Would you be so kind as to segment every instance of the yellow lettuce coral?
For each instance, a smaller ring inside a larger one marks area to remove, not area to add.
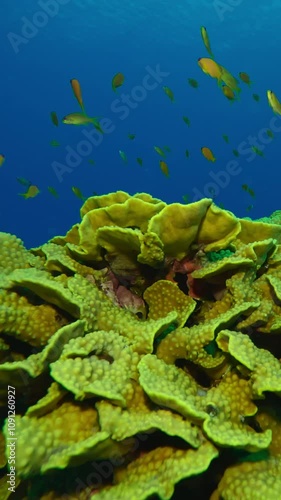
[[[159,405],[167,407],[177,412],[185,417],[191,417],[197,420],[202,420],[208,416],[201,401],[200,388],[193,378],[175,366],[166,364],[154,355],[146,355],[141,360],[138,367],[140,374],[140,384],[150,399]]]
[[[265,432],[257,432],[248,425],[246,417],[255,415],[258,409],[252,400],[253,396],[249,382],[240,377],[235,373],[227,373],[218,386],[210,389],[206,397],[206,406],[209,417],[204,421],[203,428],[209,438],[218,445],[225,446],[238,446],[250,451],[254,451],[268,447],[271,441],[272,433],[268,428]]]
[[[143,297],[149,307],[148,319],[158,319],[165,316],[172,311],[177,311],[178,315],[177,320],[177,324],[179,327],[184,325],[190,315],[194,310],[196,306],[195,301],[180,291],[176,284],[166,280],[159,280],[144,291]]]
[[[136,372],[139,356],[127,343],[125,338],[112,331],[96,331],[79,338],[73,339],[66,345],[59,360],[51,365],[51,374],[54,379],[70,391],[74,393],[77,400],[81,400],[94,395],[103,397],[112,401],[117,404],[125,405],[127,396],[128,398],[133,390],[132,380],[137,377]]]
[[[60,236],[36,249],[27,250],[15,236],[0,233],[0,406],[7,408],[7,385],[15,387],[16,394],[17,464],[17,497],[22,498],[61,499],[66,496],[83,500],[95,499],[146,500],[153,494],[165,499],[184,498],[252,498],[254,482],[265,498],[274,500],[280,496],[280,437],[281,353],[279,336],[281,332],[281,228],[276,217],[271,221],[248,221],[219,208],[209,198],[187,205],[176,203],[169,205],[145,193],[133,195],[121,191],[88,199],[81,209],[81,222],[75,224],[65,236]],[[7,442],[10,435],[11,416],[3,425],[3,434]],[[8,471],[6,461],[2,455],[2,478]],[[6,460],[10,454],[6,446]]]
[[[281,395],[281,366],[280,361],[275,358],[270,352],[264,349],[260,349],[255,346],[248,336],[237,332],[222,330],[218,335],[216,340],[220,349],[231,354],[232,356],[249,369],[252,388],[255,396],[262,396],[265,391],[271,391]]]
[[[20,239],[13,235],[1,232],[0,233],[0,274],[8,274],[12,271],[16,269],[21,269],[33,267],[37,267],[40,268],[41,264],[41,260],[39,257],[35,257],[32,253],[25,249],[23,243]]]
[[[27,416],[17,416],[15,422],[18,435],[17,443],[16,468],[19,474],[23,477],[49,471],[56,468],[64,468],[69,465],[79,464],[95,457],[108,458],[116,454],[122,454],[129,451],[131,444],[114,443],[106,432],[100,432],[97,413],[91,404],[79,404],[69,401],[64,401],[58,408],[39,418],[35,418]],[[8,428],[7,423],[4,427],[4,433],[8,436]]]
[[[69,325],[64,326],[57,331],[48,341],[46,345],[41,352],[29,355],[26,359],[11,362],[7,362],[0,364],[0,391],[6,392],[7,385],[12,385],[12,384],[22,390],[27,390],[33,379],[35,379],[48,370],[49,365],[60,357],[64,345],[68,343],[71,338],[73,338],[84,335],[84,328],[85,322],[80,320]]]
[[[117,500],[144,500],[155,494],[164,500],[169,500],[172,496],[174,489],[174,485],[181,480],[205,471],[208,467],[210,463],[218,454],[217,450],[209,443],[205,443],[197,450],[182,450],[170,447],[159,447],[145,454],[130,464],[127,468],[123,468],[116,473],[115,480],[115,485],[104,489],[94,495],[96,500],[112,500],[113,498]]]
[[[281,425],[280,414],[266,408],[258,415],[257,420],[264,430],[271,430],[273,435],[271,443],[268,448],[268,455],[260,458],[253,455],[246,456],[243,462],[227,468],[219,484],[218,489],[213,492],[210,500],[218,500],[221,498],[240,498],[247,500],[257,500],[264,498],[271,500],[275,500],[280,497],[281,491]]]
[[[100,261],[102,258],[101,245],[98,236],[98,229],[110,226],[125,228],[136,228],[145,233],[148,228],[148,223],[151,218],[165,207],[165,203],[161,202],[155,204],[145,201],[140,198],[130,197],[122,203],[116,203],[91,210],[86,212],[79,227],[79,236],[80,234],[79,244],[76,251],[83,259]]]
[[[198,427],[191,421],[184,417],[167,409],[159,408],[155,408],[140,386],[134,383],[134,391],[130,398],[127,399],[127,408],[123,409],[105,400],[97,403],[96,406],[98,411],[101,430],[109,432],[113,439],[119,441],[137,434],[144,433],[143,439],[147,439],[157,428],[170,436],[178,436],[196,449],[202,444],[203,438]]]
[[[224,210],[212,203],[209,207],[201,225],[199,226],[198,237],[198,242],[206,244],[205,250],[208,252],[216,251],[228,247],[235,237],[240,233],[241,227],[239,220],[230,211]]]
[[[208,208],[211,204],[211,200],[205,199],[190,205],[182,205],[177,203],[169,205],[161,210],[160,213],[152,217],[148,226],[148,231],[152,232],[157,234],[163,243],[164,247],[164,251],[167,256],[174,257],[178,259],[182,258],[187,254],[192,243],[195,242],[198,234],[198,230],[207,212]]]
[[[48,304],[38,304],[36,305],[32,303],[32,297],[30,300],[24,296],[20,296],[18,293],[0,289],[0,332],[15,336],[19,339],[27,342],[34,346],[44,346],[54,333],[62,326],[68,323],[68,318],[54,307]]]

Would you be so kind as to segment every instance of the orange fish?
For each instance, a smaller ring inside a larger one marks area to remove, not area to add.
[[[2,166],[5,160],[5,156],[1,154],[0,155],[0,168]]]
[[[222,86],[222,91],[225,96],[228,100],[233,101],[236,99],[235,93],[233,91],[229,86],[225,85]]]
[[[205,158],[209,161],[215,162],[214,161],[217,159],[214,156],[212,151],[207,147],[202,147],[201,150],[202,153]]]
[[[167,163],[165,161],[161,161],[160,159],[159,163],[162,173],[167,177],[169,177],[169,171]]]
[[[245,83],[250,86],[252,83],[248,74],[244,72],[240,72],[239,75],[240,79]]]
[[[117,88],[123,85],[125,78],[123,74],[122,73],[118,73],[113,77],[112,82],[112,87],[113,91],[116,91]]]
[[[216,63],[213,59],[207,58],[199,58],[198,60],[198,64],[202,70],[203,72],[207,74],[213,78],[215,78],[219,81],[221,80],[222,70],[220,65]]]
[[[241,90],[238,84],[239,84],[239,82],[227,69],[222,66],[220,66],[221,72],[221,79],[224,83],[226,85],[231,88],[231,90],[238,93],[238,95],[241,91]]]
[[[30,185],[28,189],[25,193],[20,193],[19,195],[24,197],[26,199],[30,198],[34,198],[36,196],[40,193],[40,191],[36,185]]]
[[[85,110],[83,102],[81,88],[78,80],[76,79],[71,79],[70,82],[74,95],[78,102],[81,108],[83,113],[85,113]]]

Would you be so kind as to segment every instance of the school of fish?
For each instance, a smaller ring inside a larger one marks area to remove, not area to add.
[[[228,101],[232,103],[239,101],[241,89],[240,86],[240,81],[247,86],[251,87],[253,83],[247,73],[243,71],[239,72],[239,79],[232,75],[230,71],[216,61],[212,50],[209,36],[206,27],[202,26],[200,29],[202,40],[209,57],[202,57],[198,58],[198,65],[203,73],[216,80],[219,89]],[[103,132],[100,122],[100,117],[94,116],[89,116],[86,111],[82,95],[81,85],[77,79],[70,79],[70,85],[74,96],[80,108],[79,112],[75,111],[65,115],[60,121],[55,111],[50,111],[50,118],[52,123],[55,127],[59,126],[60,122],[66,125],[86,126],[91,125],[101,133]],[[17,182],[25,188],[24,192],[18,194],[24,199],[35,198],[41,191],[38,187],[29,180],[21,177],[16,177]],[[170,178],[170,170],[166,160],[167,154],[171,152],[169,146],[162,146],[156,145],[152,148],[161,158],[159,161],[160,170],[165,177]],[[281,115],[281,103],[275,93],[271,90],[267,90],[266,94],[269,106],[275,114]],[[115,92],[125,83],[125,78],[124,74],[119,72],[114,75],[111,82],[112,90]],[[217,159],[215,154],[209,146],[205,144],[201,146],[201,153],[206,160],[214,163]],[[175,101],[174,93],[171,88],[167,86],[162,86],[163,91],[173,104]],[[78,187],[73,186],[72,191],[75,196],[84,202],[86,198]],[[255,198],[255,192],[245,183],[241,186],[243,191],[247,192],[252,198]],[[197,80],[193,78],[188,78],[187,82],[192,88],[196,89],[200,88]],[[123,163],[128,164],[128,158],[126,152],[120,149],[118,152]],[[59,194],[53,186],[48,186],[47,190],[53,197],[58,198]],[[251,150],[257,155],[264,157],[263,152],[253,145]],[[5,155],[0,153],[0,167],[7,163]],[[182,118],[185,124],[190,128],[191,124],[190,118],[184,115]],[[60,142],[54,139],[49,142],[52,147],[60,147]],[[127,138],[133,142],[137,134],[132,133],[128,133]],[[135,159],[139,165],[143,167],[143,160],[140,156]],[[185,203],[189,203],[189,198],[188,194],[184,194],[182,198]],[[253,93],[252,97],[258,103],[261,97],[257,94]],[[226,144],[229,144],[229,137],[223,133],[222,137]],[[272,130],[268,129],[266,134],[271,138],[275,137]],[[235,147],[232,151],[234,156],[239,157],[239,153]],[[190,157],[190,152],[187,148],[184,155],[188,160]],[[92,165],[95,163],[93,159],[88,159],[88,163]],[[254,205],[249,205],[245,211],[250,211]]]

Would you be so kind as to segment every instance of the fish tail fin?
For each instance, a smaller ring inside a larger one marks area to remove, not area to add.
[[[100,132],[102,135],[104,132],[99,123],[94,123],[94,128]]]
[[[101,126],[99,122],[99,118],[98,117],[94,117],[92,118],[91,119],[91,123],[93,123],[94,127],[95,128],[101,133],[103,134],[104,133]]]

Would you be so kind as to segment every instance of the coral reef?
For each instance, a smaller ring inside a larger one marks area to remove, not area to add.
[[[167,204],[143,192],[133,196],[121,191],[87,199],[81,209],[81,222],[73,226],[65,236],[58,236],[40,247],[26,250],[19,238],[0,232],[0,395],[2,430],[0,434],[0,498],[53,500],[58,499],[128,500],[197,498],[214,500],[259,499],[275,500],[281,496],[281,342],[281,229],[279,211],[271,218],[255,221],[237,218],[230,212],[217,207],[211,199],[203,199],[193,204]],[[8,490],[7,474],[15,463],[14,492]],[[13,398],[7,401],[8,386],[15,392],[15,415],[7,409],[13,407]],[[15,460],[11,462],[11,445],[15,441]]]

